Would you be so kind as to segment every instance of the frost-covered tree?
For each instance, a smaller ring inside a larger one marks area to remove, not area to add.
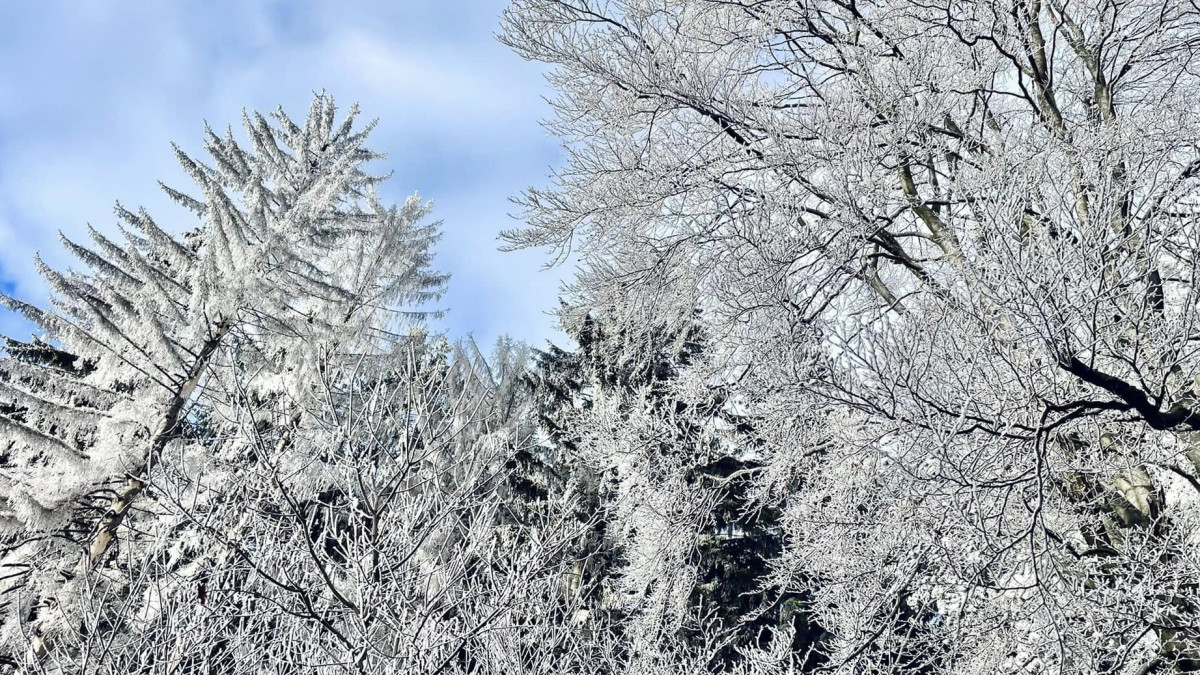
[[[505,486],[512,457],[529,446],[530,427],[524,414],[522,348],[504,343],[489,364],[470,348],[453,350],[443,341],[414,335],[386,352],[323,369],[317,393],[282,410],[268,402],[246,399],[233,418],[215,425],[225,433],[217,446],[170,446],[152,482],[154,521],[143,521],[137,549],[123,556],[131,573],[122,588],[84,588],[81,628],[60,641],[44,659],[69,672],[489,673],[538,672],[537,660],[570,661],[575,654],[562,582],[576,528],[549,508],[516,521]]]
[[[114,629],[112,625],[89,626],[89,608],[81,599],[101,597],[136,609],[139,601],[130,593],[146,570],[142,553],[172,535],[155,525],[162,494],[149,489],[163,472],[192,472],[194,462],[219,461],[226,452],[248,452],[248,438],[285,435],[333,372],[341,372],[348,360],[378,354],[398,337],[392,332],[418,303],[439,297],[444,279],[428,270],[436,228],[420,222],[429,208],[413,196],[401,206],[385,206],[374,190],[382,178],[366,171],[366,163],[380,156],[363,146],[370,127],[355,129],[355,111],[338,123],[332,99],[318,95],[306,119],[296,124],[281,111],[268,118],[256,113],[244,116],[248,147],[206,128],[207,163],[176,150],[181,165],[195,182],[195,196],[164,186],[167,193],[193,214],[190,223],[165,230],[144,211],[118,207],[120,242],[93,230],[91,247],[63,239],[83,268],[65,271],[39,266],[53,293],[52,308],[42,309],[4,295],[0,301],[36,323],[44,333],[28,344],[11,343],[0,368],[0,517],[3,523],[3,614],[0,625],[0,651],[12,666],[55,668],[59,645],[69,645],[81,631]],[[94,659],[98,669],[105,652],[92,650],[69,658]],[[219,542],[198,540],[176,546],[210,547]],[[251,410],[266,427],[247,420]]]
[[[848,672],[1032,672],[1107,673],[1186,672],[1200,669],[1199,455],[1197,451],[1197,199],[1200,195],[1200,111],[1195,104],[1200,13],[1191,3],[913,0],[513,0],[502,38],[524,56],[552,63],[556,118],[549,127],[567,142],[569,156],[552,189],[526,193],[528,227],[508,235],[515,246],[544,246],[582,261],[572,302],[583,307],[619,306],[632,326],[660,320],[681,327],[700,306],[714,355],[689,378],[737,381],[756,420],[763,456],[748,488],[781,510],[785,543],[772,571],[779,585],[809,596],[818,621],[829,633],[818,646],[826,666]],[[775,639],[747,658],[761,670],[786,667],[792,647]],[[676,475],[675,499],[688,494]]]
[[[618,312],[595,308],[580,313],[564,306],[564,324],[577,346],[572,353],[555,347],[541,354],[535,389],[541,401],[541,427],[549,442],[540,458],[556,485],[569,484],[586,497],[581,503],[601,515],[584,543],[586,559],[575,574],[585,602],[576,620],[598,642],[607,643],[606,672],[728,670],[744,662],[743,651],[778,631],[794,637],[797,668],[816,665],[810,656],[821,633],[804,611],[804,597],[774,585],[770,565],[781,550],[780,511],[751,494],[749,477],[761,469],[754,419],[738,406],[737,386],[689,379],[690,369],[707,358],[708,341],[700,324],[691,323],[679,330],[656,324],[621,324]]]

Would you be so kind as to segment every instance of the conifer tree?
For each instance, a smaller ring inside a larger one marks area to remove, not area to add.
[[[539,418],[552,448],[525,475],[551,475],[558,486],[575,483],[589,509],[600,514],[584,546],[589,554],[576,582],[590,593],[586,613],[616,655],[614,670],[652,666],[725,671],[742,662],[744,648],[765,647],[776,634],[791,635],[792,665],[802,669],[818,665],[811,650],[822,631],[810,621],[803,596],[781,591],[770,583],[772,561],[783,549],[779,509],[756,498],[746,480],[761,467],[756,457],[755,420],[735,406],[736,387],[695,378],[704,365],[708,343],[701,325],[694,321],[681,330],[623,323],[617,311],[582,312],[565,306],[562,311],[578,349],[572,353],[554,346],[540,354],[535,387],[541,401]]]
[[[249,146],[205,127],[208,164],[176,148],[180,164],[195,183],[195,196],[164,186],[166,193],[192,213],[190,225],[162,227],[145,211],[117,206],[120,241],[92,229],[90,247],[64,238],[64,246],[82,263],[80,270],[58,270],[38,262],[53,293],[52,307],[43,309],[4,294],[0,302],[32,320],[44,332],[26,344],[11,341],[0,371],[0,448],[3,458],[0,498],[4,579],[0,650],[10,663],[39,668],[53,647],[87,625],[80,599],[102,585],[111,600],[119,599],[139,565],[130,561],[138,538],[152,531],[153,511],[139,511],[167,456],[217,454],[246,417],[239,412],[255,408],[282,431],[334,365],[356,354],[371,354],[396,337],[391,331],[414,305],[439,297],[444,279],[427,269],[437,228],[420,222],[429,208],[414,196],[400,206],[385,206],[375,191],[383,177],[366,172],[366,163],[381,156],[363,146],[372,125],[355,128],[356,107],[339,123],[331,97],[320,94],[300,124],[282,113],[244,115]]]

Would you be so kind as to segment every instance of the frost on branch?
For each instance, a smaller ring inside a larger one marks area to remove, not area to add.
[[[383,177],[367,172],[367,162],[380,157],[363,145],[372,125],[355,127],[356,108],[338,122],[331,97],[317,95],[307,117],[297,124],[281,112],[243,115],[248,145],[205,128],[206,161],[175,150],[180,163],[194,183],[192,194],[163,187],[191,215],[184,223],[163,227],[147,211],[116,206],[118,238],[91,229],[91,243],[63,240],[81,266],[63,271],[38,263],[53,293],[51,308],[40,308],[4,295],[0,302],[32,320],[44,333],[28,343],[8,341],[8,356],[0,365],[0,511],[4,540],[4,611],[0,639],[10,659],[40,661],[52,645],[81,629],[80,584],[121,597],[131,568],[121,558],[138,552],[139,536],[156,537],[153,482],[166,453],[201,457],[231,452],[225,445],[242,432],[236,412],[247,405],[270,408],[278,418],[318,394],[321,378],[342,359],[374,354],[394,340],[405,322],[423,317],[417,306],[440,296],[444,278],[428,270],[437,227],[421,223],[429,207],[414,196],[396,207],[384,204],[375,191]]]
[[[501,38],[523,56],[551,64],[555,117],[548,127],[565,141],[568,155],[551,188],[529,190],[522,199],[527,225],[506,235],[511,246],[541,246],[581,261],[569,303],[586,311],[618,305],[629,326],[687,325],[679,308],[698,307],[712,356],[696,377],[732,382],[754,424],[760,469],[744,479],[757,504],[779,510],[781,550],[763,550],[773,585],[801,598],[826,633],[806,646],[775,639],[742,650],[750,669],[792,673],[810,649],[835,673],[1105,673],[1194,672],[1200,667],[1196,434],[1200,428],[1197,278],[1200,120],[1195,101],[1200,13],[1190,3],[1011,1],[708,2],[703,0],[513,0]],[[682,468],[663,461],[659,506],[679,500],[693,516]],[[646,451],[651,434],[626,434],[627,455]]]

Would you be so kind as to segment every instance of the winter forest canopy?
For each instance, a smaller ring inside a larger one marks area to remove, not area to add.
[[[429,328],[449,280],[432,265],[440,228],[419,196],[394,205],[378,196],[390,161],[370,149],[372,124],[319,93],[306,115],[246,112],[240,133],[204,129],[204,157],[175,151],[193,185],[162,187],[180,208],[168,214],[117,204],[119,228],[64,242],[74,267],[38,266],[54,296],[46,307],[1,294],[0,303],[37,325],[35,337],[9,336],[0,359],[0,671],[16,673],[791,674],[1168,674],[1200,671],[1200,7],[1181,0],[511,0],[498,31],[504,45],[551,68],[548,130],[567,150],[549,188],[526,190],[505,244],[576,264],[557,316],[571,343],[538,348],[507,337],[490,347],[449,340]]]

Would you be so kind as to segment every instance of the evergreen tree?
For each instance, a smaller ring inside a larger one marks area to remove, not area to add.
[[[111,602],[131,602],[125,591],[137,569],[136,541],[155,536],[154,512],[139,510],[167,456],[193,458],[220,453],[223,443],[255,409],[279,430],[335,364],[389,343],[399,311],[439,296],[444,278],[427,271],[436,228],[419,223],[429,208],[414,197],[399,207],[383,205],[374,191],[382,177],[365,172],[366,163],[380,156],[363,147],[369,128],[355,129],[356,110],[338,124],[332,99],[319,94],[302,124],[278,111],[270,119],[256,113],[244,116],[250,147],[206,128],[207,165],[176,148],[177,157],[198,188],[197,197],[163,186],[199,223],[175,237],[143,211],[116,206],[123,243],[91,230],[92,248],[64,238],[64,245],[83,263],[82,271],[61,271],[38,263],[54,294],[52,309],[42,309],[8,296],[0,296],[3,305],[24,314],[45,332],[27,344],[11,342],[0,376],[0,443],[3,447],[2,512],[5,607],[0,626],[0,648],[9,662],[36,666],[86,628],[88,611],[78,599],[106,594]],[[121,538],[129,543],[123,555],[114,544]]]
[[[705,364],[707,345],[702,326],[694,321],[681,328],[622,325],[611,313],[590,312],[568,325],[578,351],[570,352],[554,346],[540,353],[535,387],[540,402],[539,419],[550,440],[549,449],[525,474],[553,476],[558,486],[574,481],[587,496],[585,508],[599,514],[586,544],[589,564],[580,570],[580,586],[596,590],[588,605],[590,612],[604,618],[609,640],[623,645],[617,659],[626,665],[653,662],[655,648],[689,653],[693,663],[709,671],[727,671],[742,662],[745,647],[765,648],[777,632],[792,635],[793,664],[802,669],[819,664],[809,653],[822,631],[808,620],[804,597],[775,588],[770,582],[771,564],[782,548],[779,508],[757,498],[750,490],[748,477],[760,469],[753,418],[736,408],[734,386],[695,380],[690,371]],[[674,560],[661,547],[664,534],[680,540]],[[653,519],[674,508],[670,536]],[[672,495],[692,495],[691,511],[670,502]],[[668,635],[650,635],[645,627],[675,626]],[[640,561],[638,548],[656,549]],[[670,607],[662,596],[680,592]],[[638,569],[647,562],[660,564],[652,570]]]

